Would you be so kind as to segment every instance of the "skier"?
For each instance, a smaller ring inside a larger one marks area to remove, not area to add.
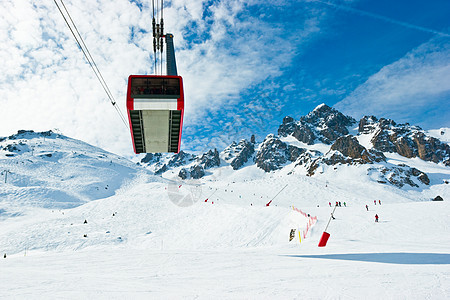
[[[374,200],[374,205],[376,205],[376,200]]]
[[[344,206],[345,208],[346,206],[346,202],[343,202]]]
[[[331,213],[331,217],[334,221],[335,218],[333,214],[334,213]]]
[[[338,202],[336,200],[336,206],[338,206]]]
[[[379,205],[381,205],[381,200],[379,200]]]
[[[339,207],[341,207],[341,202],[339,200]]]
[[[329,206],[331,207],[331,202],[329,202]]]
[[[368,211],[368,205],[365,206],[367,211]]]
[[[378,216],[376,213],[375,218],[375,222],[378,222],[379,217]]]

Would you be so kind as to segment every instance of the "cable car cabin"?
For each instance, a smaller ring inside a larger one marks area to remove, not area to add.
[[[127,101],[127,109],[134,150],[136,154],[143,153],[160,153],[171,152],[178,153],[180,148],[184,108],[184,99],[182,77],[178,76],[136,75],[130,75],[128,80]]]

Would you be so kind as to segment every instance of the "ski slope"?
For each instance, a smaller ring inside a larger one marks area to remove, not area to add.
[[[299,170],[288,167],[268,174],[252,165],[233,172],[230,167],[219,167],[201,180],[179,181],[175,173],[166,172],[162,179],[126,160],[94,148],[87,149],[78,140],[45,140],[33,152],[25,151],[0,159],[1,166],[13,170],[8,182],[0,184],[0,298],[13,299],[43,298],[134,299],[359,299],[448,299],[450,295],[450,224],[449,185],[442,180],[450,177],[448,167],[418,160],[407,161],[430,174],[430,187],[400,189],[375,183],[368,177],[364,165],[325,170],[314,177],[308,177]],[[309,219],[292,209],[292,205],[319,219],[301,242],[297,235],[289,242],[290,229],[304,230]],[[320,249],[317,245],[333,209],[328,202],[346,202],[346,207],[337,207],[327,231],[331,236],[326,247]],[[72,196],[68,206],[64,197],[48,193],[35,194],[38,189],[60,191]],[[89,193],[89,188],[107,186],[101,194]],[[429,201],[437,195],[444,197],[442,202]],[[390,155],[389,160],[399,162],[404,158]],[[21,174],[28,182],[18,180],[14,174]],[[380,215],[380,223],[374,223],[374,214]],[[72,151],[83,153],[82,157],[74,157]],[[373,200],[381,200],[382,204],[374,205]],[[52,157],[47,157],[52,146]]]
[[[173,204],[167,191],[169,184],[152,182],[150,176],[125,187],[109,198],[89,202],[76,208],[60,210],[38,209],[2,221],[0,240],[3,252],[9,253],[6,259],[1,259],[0,297],[5,298],[138,298],[241,298],[262,299],[285,298],[330,299],[340,298],[353,299],[365,298],[446,299],[450,294],[450,238],[448,234],[450,211],[448,202],[414,202],[371,204],[368,212],[361,204],[338,207],[328,230],[331,235],[327,247],[318,249],[317,245],[332,208],[325,206],[301,207],[305,211],[318,216],[319,221],[301,244],[296,238],[289,243],[289,231],[305,222],[305,217],[285,206],[240,205],[220,202],[213,203],[199,201],[187,208]],[[380,223],[376,224],[373,217],[376,212],[380,217]]]

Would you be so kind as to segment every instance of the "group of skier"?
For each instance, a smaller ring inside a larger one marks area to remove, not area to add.
[[[379,221],[379,217],[377,213],[375,216],[375,222],[378,222]],[[367,211],[369,211],[369,206],[367,205],[365,205]],[[378,204],[377,203],[377,200],[374,200],[374,205]],[[381,205],[381,200],[378,200],[379,205]]]
[[[336,206],[342,207],[342,205],[340,201],[336,201],[335,207]],[[343,202],[344,207],[346,207],[346,202]],[[331,202],[329,202],[329,206],[331,207],[332,206]]]
[[[341,203],[340,201],[336,201],[335,206],[338,207],[342,207]],[[376,214],[375,217],[375,222],[378,222],[379,218],[378,214]],[[367,205],[365,205],[366,210],[369,211],[369,206]],[[374,205],[377,205],[377,200],[374,200]],[[378,200],[378,204],[381,205],[381,200]],[[332,207],[332,203],[330,202],[329,201],[329,206]],[[346,207],[346,202],[343,202],[344,207]],[[335,219],[333,215],[333,214],[331,215],[332,219]]]

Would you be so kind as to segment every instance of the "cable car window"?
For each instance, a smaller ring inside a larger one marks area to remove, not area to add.
[[[136,77],[131,79],[131,97],[156,97],[167,96],[179,98],[180,96],[180,83],[178,78],[150,77],[144,77],[140,78]]]

